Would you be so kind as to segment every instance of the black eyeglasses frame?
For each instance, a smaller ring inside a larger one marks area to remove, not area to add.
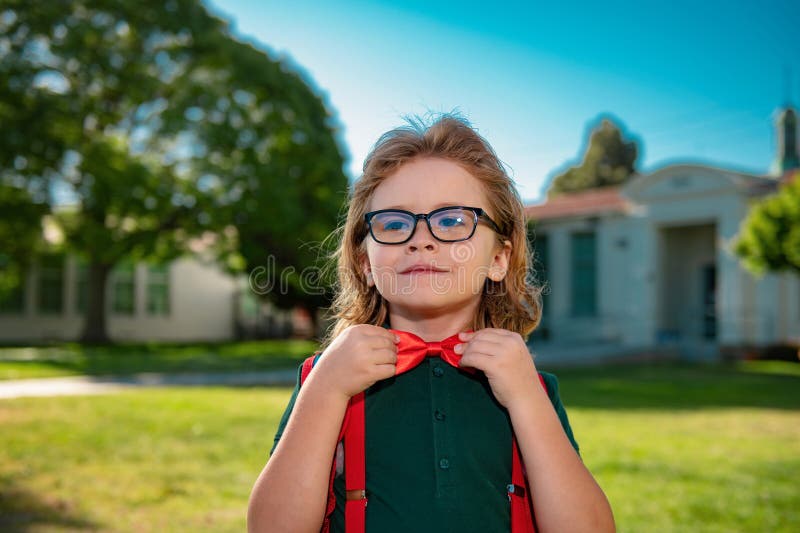
[[[482,220],[486,221],[495,232],[502,235],[500,228],[486,213],[482,208],[467,206],[446,206],[436,209],[426,214],[422,213],[416,214],[406,210],[398,209],[385,209],[369,212],[364,215],[364,220],[367,225],[369,233],[376,242],[386,245],[397,245],[404,244],[411,240],[416,231],[418,221],[422,219],[426,222],[430,233],[436,240],[446,243],[460,242],[468,240],[474,235],[479,221]],[[469,236],[463,238],[450,240],[442,239],[436,236],[431,226],[430,217],[440,212],[454,209],[470,210],[473,214],[474,225]],[[387,243],[376,238],[372,230],[372,218],[377,215],[386,212],[404,213],[410,216],[414,219],[414,225],[408,237],[404,241]]]

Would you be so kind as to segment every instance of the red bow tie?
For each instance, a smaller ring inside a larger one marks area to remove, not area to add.
[[[395,376],[404,373],[419,365],[427,356],[437,356],[452,366],[459,368],[461,355],[454,352],[455,345],[462,343],[457,334],[438,342],[427,342],[411,332],[389,329],[401,339],[397,345],[398,351],[398,357]],[[463,369],[469,371],[475,371],[472,369]]]

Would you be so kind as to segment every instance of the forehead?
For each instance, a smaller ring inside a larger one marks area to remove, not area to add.
[[[481,182],[460,165],[451,161],[437,158],[419,158],[404,164],[380,183],[373,193],[368,206],[368,211],[393,208],[404,209],[418,213],[425,212],[447,205],[460,205],[487,208],[485,194]]]

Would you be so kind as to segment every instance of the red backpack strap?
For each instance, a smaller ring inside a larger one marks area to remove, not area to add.
[[[305,359],[302,365],[301,374],[300,384],[303,384],[310,373],[316,361],[318,353],[317,353]]]
[[[525,473],[524,465],[515,435],[513,436],[512,447],[512,482],[508,487],[508,494],[511,505],[511,533],[536,533],[536,527],[532,495]],[[547,392],[547,386],[543,377],[539,372],[538,377],[541,385]]]
[[[349,533],[365,533],[365,510],[367,503],[365,477],[365,415],[364,408],[365,394],[362,392],[350,399],[343,422],[338,441],[344,440],[346,501],[345,506],[345,530]],[[336,471],[336,461],[334,456],[329,485],[328,502],[321,532],[329,533],[331,516],[335,509],[336,503],[333,483]],[[301,386],[309,375],[317,359],[316,354],[304,360],[301,371]]]
[[[346,417],[347,421],[344,432],[345,476],[346,495],[345,512],[345,532],[350,533],[365,533],[365,510],[368,502],[366,493],[365,470],[365,393],[361,392],[351,398],[347,411]]]
[[[335,450],[332,463],[331,472],[329,480],[329,484],[328,497],[325,516],[321,529],[321,533],[329,533],[330,529],[331,516],[335,509],[336,505],[336,500],[334,490],[334,480],[336,472],[336,467]],[[318,359],[321,352],[316,352],[315,354],[307,358],[303,363],[301,370],[301,387],[312,370],[314,365]],[[341,440],[347,420],[346,415],[342,430],[340,432],[337,442]]]

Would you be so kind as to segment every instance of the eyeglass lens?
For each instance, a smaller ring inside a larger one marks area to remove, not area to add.
[[[474,230],[475,224],[475,216],[473,212],[467,209],[455,208],[436,212],[429,218],[431,231],[437,239],[445,241],[455,241],[468,238]],[[387,211],[374,215],[371,220],[371,228],[375,239],[384,243],[397,243],[405,241],[414,230],[416,218],[406,213],[399,211]]]

